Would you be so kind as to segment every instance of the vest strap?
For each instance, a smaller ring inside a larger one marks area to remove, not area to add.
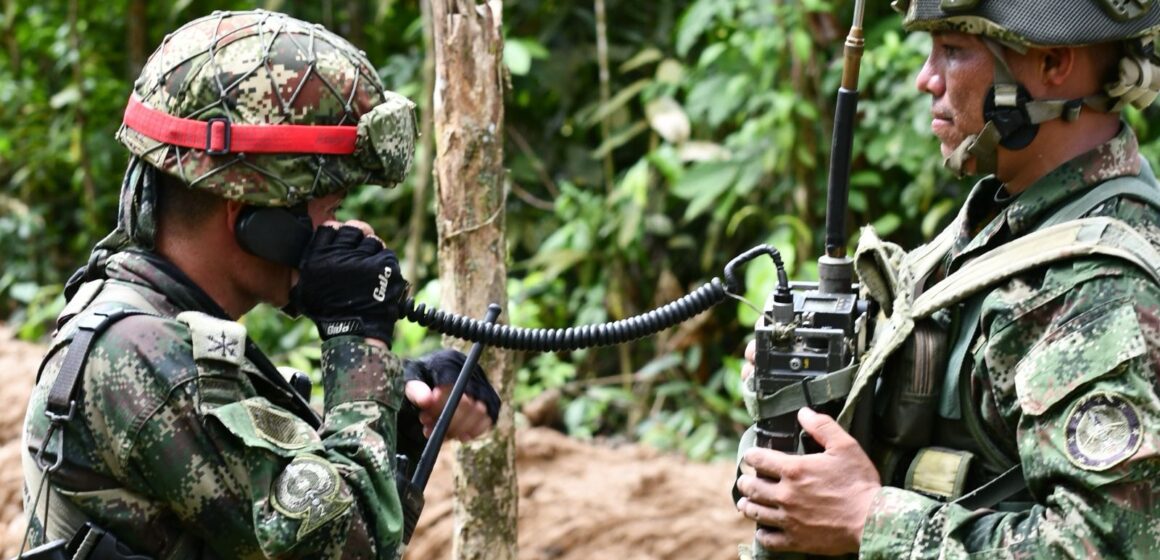
[[[75,398],[77,382],[94,340],[115,322],[130,316],[147,314],[146,312],[134,309],[119,309],[111,312],[96,311],[78,319],[76,333],[66,352],[63,363],[51,388],[47,399],[46,414],[55,421],[59,420],[70,421],[75,411]]]

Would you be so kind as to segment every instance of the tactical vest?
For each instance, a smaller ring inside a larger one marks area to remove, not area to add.
[[[48,394],[46,410],[50,418],[57,416],[66,422],[75,421],[72,411],[89,351],[95,341],[115,322],[134,315],[161,315],[145,298],[129,287],[108,280],[93,280],[81,286],[58,317],[58,332],[37,373],[38,384],[45,367],[54,356],[63,351],[61,366]],[[243,325],[198,312],[186,311],[173,318],[190,328],[197,374],[198,409],[204,414],[226,413],[226,408],[238,406],[237,395],[219,380],[226,376],[243,375],[240,369],[244,359],[249,359],[267,381],[295,400],[286,404],[288,409],[297,411],[301,420],[279,424],[317,428],[320,419],[277,369],[250,343]],[[22,460],[27,490],[30,496],[30,523],[42,531],[50,526],[57,535],[84,534],[92,520],[70,500],[94,492],[116,492],[119,486],[115,481],[72,465],[62,452],[63,425],[50,429],[45,441],[24,441]],[[192,534],[182,530],[167,551],[166,558],[215,558],[214,553]],[[76,558],[122,558],[94,553],[90,557],[79,553]],[[89,535],[113,535],[99,529]],[[229,347],[233,351],[226,353],[219,350]]]
[[[1110,218],[1079,218],[1106,201],[1123,196],[1160,208],[1160,190],[1146,164],[1139,176],[1111,180],[1055,210],[1029,234],[1005,244],[969,262],[942,281],[919,293],[920,288],[948,251],[957,225],[950,226],[934,241],[897,261],[898,268],[884,271],[882,265],[891,262],[881,257],[898,254],[869,231],[855,256],[855,265],[862,277],[876,277],[894,276],[898,281],[893,294],[879,292],[875,297],[891,297],[892,314],[880,323],[874,344],[863,360],[839,420],[847,428],[865,419],[855,419],[854,406],[874,393],[873,440],[867,446],[885,484],[898,486],[944,500],[954,500],[987,479],[997,480],[987,491],[987,500],[969,505],[991,507],[1026,487],[1019,470],[1019,461],[988,435],[968,385],[962,381],[972,368],[965,366],[967,353],[977,337],[983,296],[999,284],[1018,275],[1054,262],[1089,256],[1109,256],[1132,263],[1160,284],[1160,254],[1145,238],[1124,223]],[[942,433],[943,441],[971,442],[974,451],[933,446],[937,439],[930,429],[937,424],[950,425],[952,434]],[[884,370],[904,375],[883,375]],[[978,473],[988,473],[979,481]]]

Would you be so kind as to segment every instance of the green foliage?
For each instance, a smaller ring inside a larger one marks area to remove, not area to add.
[[[518,326],[555,328],[623,319],[669,302],[710,280],[736,255],[762,242],[777,247],[795,279],[813,279],[822,243],[833,107],[841,71],[841,49],[854,4],[849,0],[605,0],[608,81],[602,85],[593,0],[545,0],[504,4],[505,60],[512,83],[506,99],[505,156],[511,186],[505,219],[510,253],[507,320]],[[60,284],[86,258],[89,248],[113,226],[125,151],[112,140],[134,73],[125,40],[134,17],[125,3],[85,7],[70,17],[69,2],[8,1],[0,22],[0,176],[0,312],[28,338],[43,337],[60,305]],[[699,458],[727,457],[746,423],[737,388],[739,361],[759,307],[775,282],[771,264],[759,259],[744,269],[746,302],[724,304],[683,325],[628,346],[522,357],[513,404],[518,407],[549,390],[560,392],[563,421],[572,435],[624,435]],[[867,9],[847,225],[871,224],[905,246],[925,240],[949,220],[968,187],[941,170],[937,144],[929,132],[929,100],[913,86],[930,40],[924,34],[904,35],[886,2],[870,2]],[[382,1],[307,3],[270,0],[262,5],[325,24],[365,49],[389,87],[422,102],[422,30],[417,3]],[[416,253],[400,256],[418,267],[412,282],[421,301],[438,303],[433,201],[412,206],[414,178],[394,189],[360,189],[348,198],[340,217],[366,219],[397,250],[405,246],[410,214],[421,213],[428,224]],[[243,318],[251,335],[281,363],[316,371],[318,336],[310,324],[262,307]],[[180,0],[172,3],[146,3],[146,54],[178,24],[214,10],[252,7],[241,1]],[[1126,113],[1151,161],[1160,159],[1160,108]],[[395,348],[406,356],[429,351],[440,341],[416,325],[399,322]]]

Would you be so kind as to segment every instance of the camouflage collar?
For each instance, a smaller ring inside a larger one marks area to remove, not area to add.
[[[1041,178],[1014,200],[1005,213],[1007,223],[1012,233],[1017,236],[1027,232],[1046,216],[1051,209],[1096,185],[1118,177],[1138,174],[1140,170],[1137,138],[1129,126],[1122,124],[1119,133],[1109,141],[1073,159]]]
[[[961,224],[954,243],[949,253],[951,262],[961,261],[965,256],[976,254],[985,247],[996,245],[994,239],[1008,240],[1022,235],[1031,230],[1055,208],[1096,185],[1117,177],[1138,174],[1140,170],[1137,139],[1129,126],[1122,125],[1120,132],[1108,142],[1075,158],[1046,175],[1013,200],[1001,199],[1003,193],[1000,183],[992,176],[985,177],[973,187],[964,204],[965,219]]]
[[[148,297],[152,303],[160,303],[158,310],[164,313],[174,315],[182,311],[199,311],[223,319],[229,319],[225,311],[184,273],[175,265],[155,253],[135,250],[126,250],[109,257],[106,273],[110,279],[141,286],[161,296],[157,298]]]

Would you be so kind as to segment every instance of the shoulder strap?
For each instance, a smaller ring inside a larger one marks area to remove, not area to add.
[[[1090,190],[1053,213],[1037,226],[1037,230],[1068,221],[1080,218],[1093,210],[1100,204],[1115,197],[1124,196],[1135,199],[1150,205],[1155,208],[1160,209],[1160,188],[1143,180],[1144,174],[1140,176],[1127,176],[1114,179]]]
[[[137,309],[122,308],[111,311],[96,311],[85,315],[78,319],[76,332],[66,351],[61,368],[48,394],[46,412],[51,417],[58,417],[66,421],[71,418],[75,408],[75,396],[77,384],[87,356],[95,339],[114,323],[126,317],[137,315],[145,315],[150,313]]]
[[[1100,217],[1073,220],[1031,233],[1008,243],[975,259],[934,286],[916,300],[913,309],[913,316],[917,318],[927,316],[937,310],[958,303],[983,290],[1023,272],[1058,261],[1080,257],[1100,255],[1123,259],[1137,266],[1160,284],[1160,254],[1143,236],[1121,221],[1113,218]]]

